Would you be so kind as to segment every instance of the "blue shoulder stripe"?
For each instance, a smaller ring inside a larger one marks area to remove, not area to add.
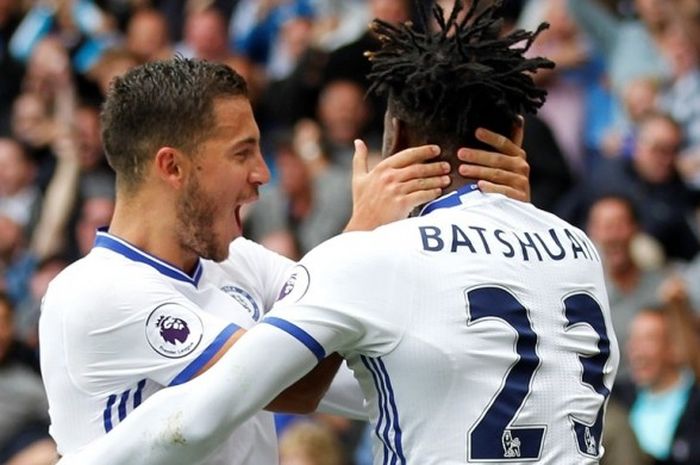
[[[267,317],[261,321],[276,327],[286,332],[295,338],[309,349],[319,361],[320,361],[326,358],[325,350],[318,341],[315,340],[311,335],[301,328],[283,319],[275,317]]]
[[[209,362],[225,343],[240,327],[234,324],[230,324],[225,327],[208,347],[196,358],[179,373],[171,382],[168,386],[173,386],[182,384],[192,379],[201,368]]]

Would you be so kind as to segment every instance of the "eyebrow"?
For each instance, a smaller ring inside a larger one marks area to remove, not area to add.
[[[229,149],[234,150],[242,146],[254,145],[258,145],[260,140],[256,137],[252,136],[246,138],[239,141],[237,141],[232,144],[231,145]]]

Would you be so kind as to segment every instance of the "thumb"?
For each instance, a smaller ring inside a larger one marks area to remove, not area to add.
[[[365,174],[368,172],[368,150],[366,145],[363,141],[359,139],[355,139],[354,142],[355,151],[354,153],[352,167],[354,175]]]

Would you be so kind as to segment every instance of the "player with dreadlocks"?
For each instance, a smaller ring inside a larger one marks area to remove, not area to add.
[[[397,129],[392,117],[406,125],[406,135],[411,141],[422,140],[441,144],[443,157],[455,163],[457,159],[452,156],[459,146],[483,147],[474,135],[478,125],[502,134],[509,134],[518,122],[518,115],[525,112],[534,113],[544,102],[546,92],[536,87],[529,73],[545,68],[552,68],[555,64],[544,58],[525,58],[524,54],[542,30],[548,26],[544,23],[534,32],[519,30],[501,38],[502,19],[494,17],[501,2],[479,11],[480,1],[474,1],[462,20],[457,20],[464,6],[458,1],[446,21],[441,7],[437,4],[432,11],[440,30],[436,33],[428,33],[416,30],[411,23],[398,26],[379,20],[372,22],[371,27],[382,43],[382,48],[377,52],[366,52],[372,64],[370,92],[376,92],[388,98],[389,110],[385,124],[385,135],[390,136]],[[421,16],[426,24],[426,12],[422,10]]]
[[[604,411],[619,356],[611,324],[600,259],[586,234],[532,205],[477,190],[476,185],[455,176],[449,193],[429,203],[412,217],[370,231],[343,234],[314,249],[295,267],[273,310],[208,371],[187,384],[159,391],[108,434],[78,453],[65,458],[61,465],[173,465],[194,463],[234,428],[331,353],[338,352],[347,360],[363,390],[374,434],[374,463],[419,465],[476,463],[597,464],[603,452],[601,441]],[[529,73],[552,65],[547,60],[522,56],[539,32],[518,32],[499,39],[495,5],[480,11],[476,0],[464,19],[458,22],[459,4],[446,21],[438,7],[434,11],[440,30],[420,33],[409,24],[397,27],[376,21],[373,26],[382,39],[382,49],[371,55],[373,88],[389,96],[383,155],[390,156],[407,145],[432,141],[454,149],[464,143],[479,147],[471,132],[478,126],[499,130],[513,126],[520,111],[534,111],[543,103],[545,94],[533,86]],[[455,151],[444,150],[443,157],[452,163]]]

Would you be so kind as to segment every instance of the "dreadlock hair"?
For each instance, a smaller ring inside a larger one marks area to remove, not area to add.
[[[503,19],[496,17],[501,0],[480,9],[478,0],[474,0],[462,21],[457,18],[464,7],[460,0],[455,0],[455,5],[447,21],[443,9],[437,4],[433,6],[432,13],[439,27],[438,32],[428,32],[426,7],[419,5],[419,17],[425,25],[426,32],[416,30],[410,22],[396,26],[376,18],[369,26],[382,42],[380,51],[365,53],[372,65],[368,79],[372,82],[369,91],[388,98],[389,107],[393,114],[410,126],[416,136],[441,145],[453,151],[459,146],[479,147],[483,145],[476,140],[474,134],[477,127],[483,127],[505,135],[511,134],[518,115],[525,112],[534,113],[544,104],[546,92],[536,87],[530,74],[542,68],[554,68],[554,63],[544,58],[527,58],[523,56],[540,32],[547,28],[549,24],[543,23],[533,32],[518,30],[499,39]]]

